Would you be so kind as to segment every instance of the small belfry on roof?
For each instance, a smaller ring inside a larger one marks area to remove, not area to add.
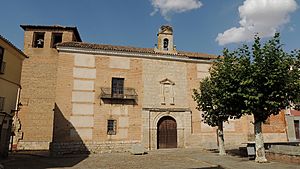
[[[162,25],[160,28],[159,33],[164,33],[162,32],[168,31],[173,32],[173,30],[172,26],[168,25]]]

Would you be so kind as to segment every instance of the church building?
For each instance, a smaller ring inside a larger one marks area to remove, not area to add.
[[[172,26],[161,26],[157,35],[157,45],[153,48],[144,48],[87,43],[82,41],[77,27],[26,25],[21,25],[25,32],[24,39],[24,53],[30,57],[24,61],[21,82],[22,87],[21,98],[22,108],[19,113],[20,130],[23,138],[19,138],[16,147],[21,150],[50,149],[55,154],[83,152],[104,152],[127,151],[135,144],[140,144],[148,150],[166,148],[183,148],[190,147],[217,148],[216,129],[209,126],[202,122],[201,112],[196,109],[196,102],[192,99],[193,89],[199,88],[199,81],[209,75],[208,71],[213,61],[218,56],[202,53],[188,52],[177,50],[174,43],[173,30]],[[225,142],[227,147],[234,147],[246,142],[254,140],[253,119],[247,116],[237,120],[232,120],[225,124]],[[284,114],[270,118],[269,123],[264,125],[263,131],[266,141],[287,141],[285,126]]]

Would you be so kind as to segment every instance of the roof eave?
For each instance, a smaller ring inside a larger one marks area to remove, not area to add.
[[[73,31],[78,42],[82,42],[82,40],[80,36],[79,32],[76,26],[72,27],[68,26],[58,26],[52,25],[54,26],[46,25],[20,25],[20,26],[25,32],[28,28],[31,29],[37,28],[42,29],[58,29],[67,30],[71,30]]]
[[[134,47],[128,47],[128,49],[127,50],[126,46],[120,46],[108,45],[102,44],[104,45],[98,44],[81,43],[71,42],[64,42],[66,43],[61,43],[57,45],[58,47],[75,48],[80,49],[80,48],[84,49],[97,50],[97,49],[102,50],[112,51],[121,52],[129,52],[140,53],[151,54],[158,55],[156,54],[163,55],[167,55],[172,56],[189,58],[194,59],[200,59],[209,60],[216,59],[219,57],[218,56],[207,54],[197,53],[191,52],[179,51],[175,53],[171,53],[159,52],[154,49],[150,48],[136,48],[135,46],[133,50],[132,48]],[[115,48],[117,48],[122,48],[119,50]]]
[[[123,57],[128,57],[128,56],[132,57],[147,58],[155,59],[170,60],[174,60],[188,62],[207,63],[211,63],[213,62],[211,61],[215,59],[196,58],[198,59],[193,58],[183,57],[179,57],[175,55],[168,55],[161,53],[134,52],[126,51],[107,50],[103,49],[96,49],[77,47],[57,46],[57,50],[63,52],[79,53],[94,54],[104,54],[111,55],[115,56],[115,55]]]
[[[7,43],[7,44],[13,48],[24,57],[27,58],[29,58],[25,53],[18,48],[12,43],[1,35],[0,34],[0,39]]]

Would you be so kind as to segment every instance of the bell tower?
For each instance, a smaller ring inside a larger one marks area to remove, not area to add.
[[[62,59],[59,54],[56,48],[56,44],[67,42],[82,42],[78,31],[76,27],[68,27],[56,25],[51,26],[45,25],[21,25],[24,31],[24,53],[30,57],[23,62],[21,80],[22,92],[20,96],[20,99],[23,106],[19,114],[20,122],[22,125],[22,131],[24,135],[20,141],[19,140],[20,145],[24,144],[26,149],[46,149],[50,147],[49,143],[53,141],[54,137],[53,130],[57,130],[54,125],[54,119],[57,118],[54,110],[56,110],[58,105],[56,100],[58,91],[57,87],[60,83],[58,71],[61,67]],[[74,64],[71,62],[63,62],[64,63]]]
[[[170,53],[177,53],[176,50],[176,48],[173,42],[173,29],[172,27],[167,25],[162,25],[164,26],[161,26],[157,35],[158,39],[157,45],[155,49],[155,51],[159,52]]]

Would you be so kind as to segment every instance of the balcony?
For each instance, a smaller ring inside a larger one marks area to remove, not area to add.
[[[132,100],[136,101],[138,97],[138,96],[134,88],[125,88],[123,89],[123,93],[112,93],[112,89],[110,88],[101,88],[100,98],[103,99],[108,99],[125,100]]]

